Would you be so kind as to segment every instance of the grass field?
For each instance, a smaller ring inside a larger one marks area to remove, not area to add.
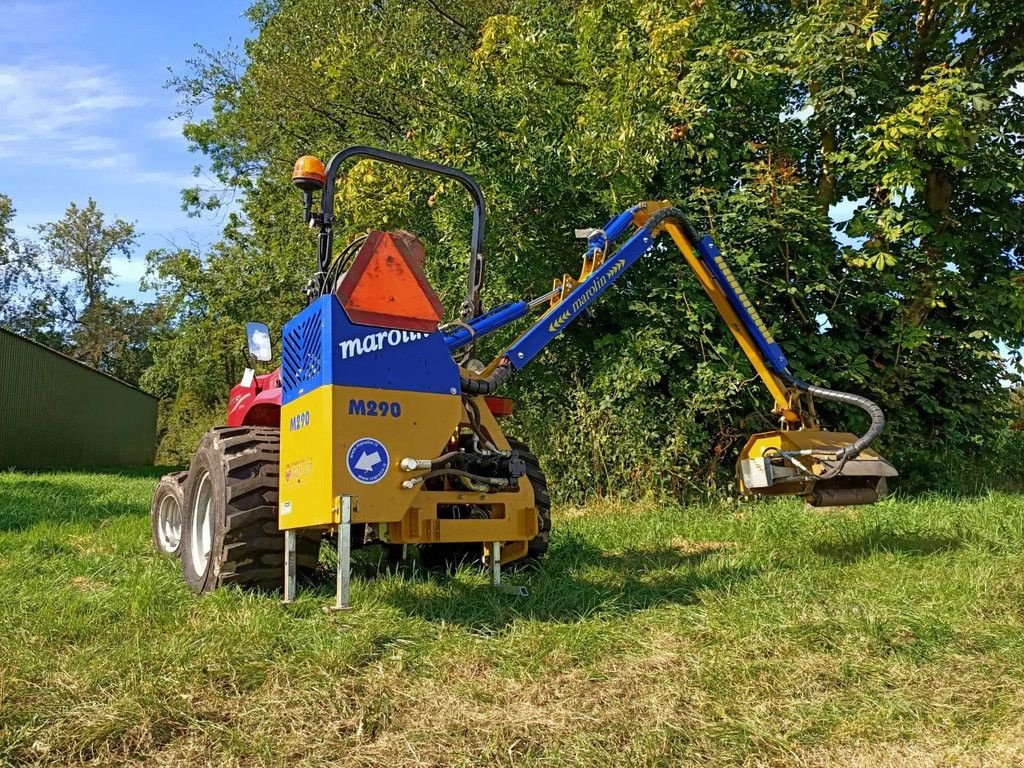
[[[175,562],[155,555],[149,540],[148,501],[156,476],[0,474],[0,765],[486,766],[789,766],[1024,765],[1024,497],[914,498],[843,511],[814,511],[792,503],[692,507],[596,502],[585,508],[557,508],[551,558],[542,572],[512,578],[530,588],[527,599],[494,593],[482,574],[465,571],[449,578],[413,572],[379,573],[375,558],[360,552],[352,612],[326,616],[331,583],[305,592],[295,606],[283,608],[274,598],[226,591],[199,598],[186,591]]]

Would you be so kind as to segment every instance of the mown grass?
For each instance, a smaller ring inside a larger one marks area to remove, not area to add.
[[[557,509],[551,559],[540,573],[511,577],[531,589],[527,599],[494,593],[482,574],[464,571],[450,578],[414,572],[380,573],[372,551],[359,554],[353,611],[327,616],[320,609],[331,597],[330,583],[306,591],[287,609],[270,597],[226,591],[198,598],[185,589],[175,563],[151,551],[147,502],[156,477],[141,476],[0,473],[0,765],[454,766],[733,766],[1018,765],[1024,763],[1024,496],[900,499],[869,507],[826,513],[789,502],[681,508],[657,503],[596,502],[584,508]]]

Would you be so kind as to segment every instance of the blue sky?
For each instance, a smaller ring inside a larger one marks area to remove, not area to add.
[[[174,244],[207,246],[217,238],[223,215],[188,218],[180,207],[180,189],[198,183],[191,173],[204,158],[189,152],[179,124],[168,118],[176,112],[176,95],[165,87],[170,67],[180,72],[198,42],[214,49],[242,43],[250,27],[243,15],[249,0],[180,0],[172,3],[131,0],[0,0],[0,192],[11,197],[17,210],[15,226],[19,235],[31,235],[30,226],[60,218],[70,201],[84,203],[91,195],[107,216],[134,222],[141,235],[135,259],[116,258],[117,293],[136,297],[147,250]]]

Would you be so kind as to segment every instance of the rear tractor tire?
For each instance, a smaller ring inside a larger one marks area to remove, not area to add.
[[[276,591],[283,587],[284,535],[278,528],[279,430],[271,427],[220,427],[210,431],[201,440],[191,463],[185,488],[181,555],[185,581],[194,592],[201,593],[232,584],[252,589]],[[297,531],[297,567],[300,577],[310,577],[315,570],[319,554],[320,534],[316,531]]]
[[[183,523],[184,495],[184,485],[188,472],[178,472],[164,475],[159,481],[154,492],[151,508],[151,529],[154,546],[159,553],[176,557],[180,553]]]
[[[526,443],[509,437],[510,447],[519,453],[526,466],[526,476],[533,487],[538,518],[538,534],[529,542],[527,555],[522,561],[511,564],[514,566],[536,566],[548,551],[551,527],[551,503],[546,476],[537,458]]]

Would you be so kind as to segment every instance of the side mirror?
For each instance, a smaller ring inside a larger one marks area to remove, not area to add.
[[[249,352],[253,358],[259,361],[264,362],[270,361],[272,357],[272,347],[270,333],[267,325],[263,323],[251,322],[247,324],[247,343]]]

